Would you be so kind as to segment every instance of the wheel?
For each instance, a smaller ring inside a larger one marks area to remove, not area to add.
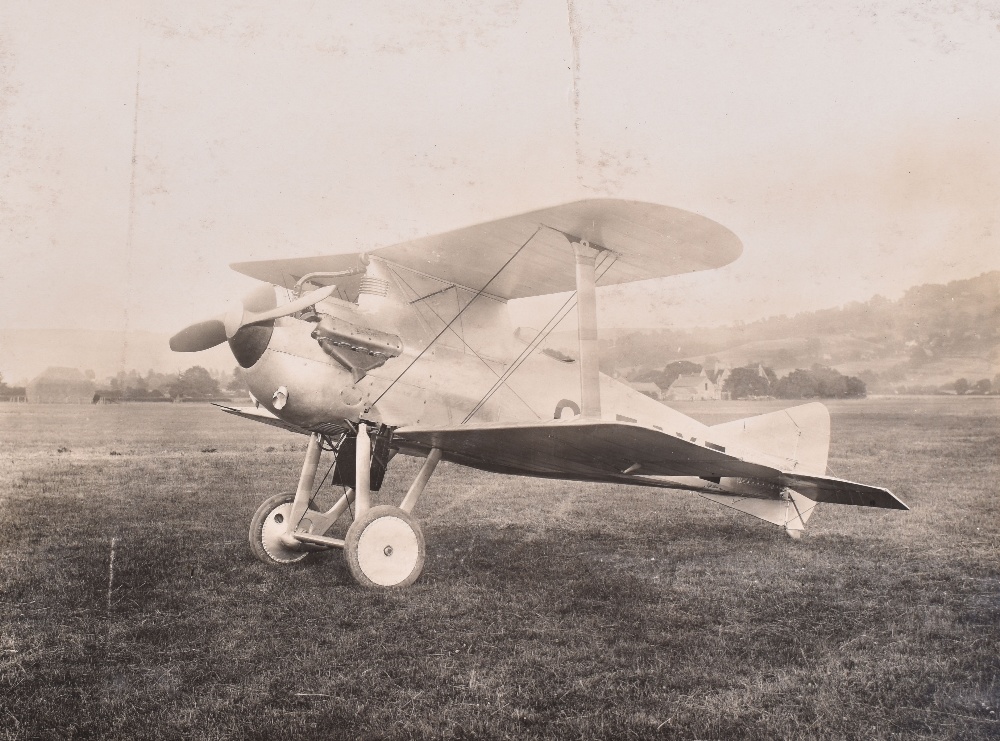
[[[299,562],[308,555],[309,551],[293,549],[284,544],[281,537],[286,531],[285,521],[291,512],[294,493],[281,493],[267,499],[257,509],[252,520],[249,533],[249,539],[252,551],[258,559],[270,565],[283,565]]]
[[[344,549],[348,567],[354,579],[363,586],[371,588],[402,588],[410,585],[420,576],[425,558],[425,543],[419,523],[401,508],[385,505],[380,505],[372,508],[350,526],[346,535]]]

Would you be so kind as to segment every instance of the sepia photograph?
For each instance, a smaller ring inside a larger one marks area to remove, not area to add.
[[[372,1],[0,2],[0,739],[1000,739],[1000,85],[1000,0],[681,2],[601,0]]]

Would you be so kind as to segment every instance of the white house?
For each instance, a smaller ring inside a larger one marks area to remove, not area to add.
[[[681,375],[667,390],[664,396],[665,400],[685,401],[704,400],[712,400],[721,398],[718,387],[707,375],[704,370],[697,374]]]

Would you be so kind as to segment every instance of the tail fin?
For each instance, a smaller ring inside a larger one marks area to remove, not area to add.
[[[784,471],[823,476],[826,472],[830,435],[830,416],[826,406],[817,402],[713,426],[714,438],[725,440],[729,446],[752,448],[775,459],[774,466]],[[701,496],[783,527],[790,536],[798,539],[817,503],[792,489],[777,486],[767,487],[736,480],[723,479],[720,483],[726,493],[706,493]]]
[[[823,403],[816,402],[713,426],[713,432],[720,433],[735,446],[750,447],[782,460],[781,470],[822,476],[826,474],[830,434],[830,413]]]

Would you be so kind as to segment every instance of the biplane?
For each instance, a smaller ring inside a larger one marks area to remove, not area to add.
[[[191,353],[228,342],[255,404],[223,411],[310,437],[296,490],[266,498],[252,518],[249,539],[254,554],[268,564],[295,564],[316,550],[343,549],[352,578],[368,587],[397,588],[413,584],[423,569],[426,544],[414,510],[440,460],[507,475],[685,490],[782,527],[791,536],[798,538],[818,503],[908,509],[890,490],[826,476],[831,419],[825,406],[816,402],[709,427],[599,372],[596,288],[722,267],[739,257],[743,245],[731,231],[703,216],[658,204],[591,198],[361,253],[237,263],[232,268],[264,283],[223,315],[188,327],[170,338],[172,350]],[[422,467],[398,506],[372,502],[395,455],[423,457]],[[508,300],[560,293],[569,296],[539,329],[514,329],[508,314]],[[314,504],[322,452],[333,453],[330,482],[343,487],[343,495],[326,511]],[[551,331],[576,308],[578,345],[569,353],[551,343]],[[341,539],[330,534],[337,521],[347,512],[353,518]]]

